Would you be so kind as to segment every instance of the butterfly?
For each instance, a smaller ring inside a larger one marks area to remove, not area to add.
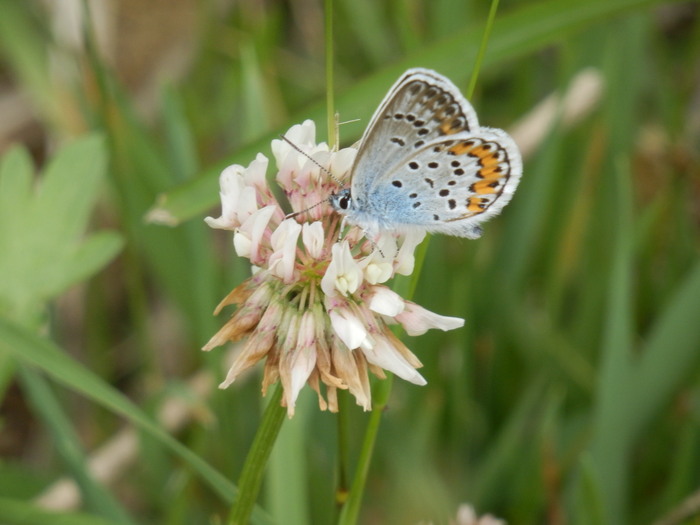
[[[351,186],[332,194],[329,199],[331,206],[351,224],[358,226],[371,236],[388,231],[399,233],[417,230],[475,239],[482,235],[481,223],[498,214],[512,198],[522,174],[522,160],[517,145],[504,130],[479,126],[475,110],[450,80],[432,70],[416,68],[407,70],[392,87],[374,114],[362,138],[351,172]]]

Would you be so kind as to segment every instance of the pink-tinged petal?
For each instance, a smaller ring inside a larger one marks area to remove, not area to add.
[[[245,186],[243,175],[244,169],[241,165],[231,165],[223,170],[220,176],[220,193],[222,208],[222,215],[218,218],[206,217],[205,221],[210,227],[220,229],[234,229],[240,225],[242,221],[239,220],[238,215],[239,197]]]
[[[395,316],[396,321],[402,324],[408,335],[414,336],[423,334],[429,329],[435,328],[445,331],[452,330],[464,326],[464,319],[453,317],[442,316],[432,312],[410,301],[406,301],[405,308],[403,312]]]
[[[278,207],[270,205],[257,211],[250,216],[241,227],[241,231],[247,234],[251,242],[250,251],[250,259],[252,263],[261,266],[264,261],[260,255],[260,249],[264,242],[264,235],[270,221]]]
[[[328,165],[330,157],[330,152],[322,150],[310,153],[310,158],[306,158],[293,181],[301,188],[310,188],[317,184],[320,178],[329,178],[328,174],[319,167]],[[324,198],[319,195],[321,201]]]
[[[362,347],[362,351],[369,362],[391,372],[405,380],[421,386],[427,384],[427,382],[422,375],[417,372],[385,338],[380,336],[375,339],[374,343],[370,348]]]
[[[273,274],[283,279],[284,283],[289,283],[293,280],[295,265],[297,245],[298,238],[302,229],[301,225],[292,219],[287,219],[280,224],[272,234],[271,239],[271,246],[274,252],[270,257],[268,262],[270,270]]]
[[[240,222],[243,223],[258,210],[257,199],[257,190],[252,186],[246,186],[241,190],[237,207],[237,215]]]
[[[289,416],[293,416],[295,404],[298,394],[309,378],[316,365],[316,350],[314,342],[315,337],[314,322],[311,312],[306,311],[303,315],[300,322],[297,337],[297,342],[294,348],[281,358],[280,366],[281,378],[284,388],[286,404]]]
[[[291,418],[293,416],[297,398],[309,377],[316,367],[316,349],[313,347],[297,350],[294,354],[294,360],[290,363],[292,375],[290,384],[285,389],[285,396],[287,399],[287,412]]]
[[[275,179],[278,185],[288,193],[295,190],[293,183],[293,176],[298,167],[296,161],[298,154],[294,151],[283,150],[285,152],[278,155],[275,155],[277,158],[278,171]]]
[[[344,241],[341,243],[335,243],[332,248],[332,258],[321,281],[321,287],[323,291],[327,296],[331,297],[335,296],[339,292],[344,296],[355,293],[362,281],[362,272],[360,267],[351,254],[348,242]]]
[[[413,271],[415,264],[414,252],[417,246],[422,242],[425,237],[425,231],[410,231],[405,236],[402,244],[396,257],[395,273],[403,275],[410,275]]]
[[[334,368],[337,374],[345,383],[349,391],[355,398],[358,405],[362,406],[365,411],[371,410],[371,393],[367,376],[366,361],[363,354],[349,350],[339,338],[333,334],[330,338],[331,356]],[[329,401],[332,399],[329,394]]]
[[[297,161],[298,157],[303,155],[297,151],[291,144],[304,151],[315,146],[315,123],[310,120],[306,120],[302,125],[297,124],[291,127],[284,135],[287,140],[279,139],[273,140],[271,148],[279,171],[285,171],[299,168],[300,164],[296,162],[296,165],[292,166],[293,161]]]
[[[269,164],[269,160],[265,155],[258,153],[255,160],[250,163],[244,174],[244,178],[247,185],[254,186],[262,190],[267,190],[268,188],[266,178],[266,172]]]
[[[322,255],[325,241],[325,233],[323,227],[323,225],[319,220],[311,223],[304,223],[302,230],[302,241],[307,252],[313,259],[320,259]]]

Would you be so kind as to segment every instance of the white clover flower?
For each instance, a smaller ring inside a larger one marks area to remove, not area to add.
[[[350,250],[349,243],[346,241],[332,245],[332,257],[321,282],[322,291],[329,296],[334,296],[339,292],[344,296],[355,293],[362,281],[362,272],[360,266],[354,258]]]
[[[306,383],[317,392],[321,409],[338,410],[337,389],[348,389],[365,410],[372,409],[368,370],[381,378],[387,370],[412,383],[423,385],[426,380],[416,371],[422,364],[389,329],[390,324],[401,324],[410,336],[420,334],[431,328],[446,330],[462,327],[463,320],[434,314],[403,298],[382,284],[398,273],[408,275],[413,271],[415,249],[425,236],[422,232],[403,235],[385,233],[375,239],[364,239],[362,231],[353,227],[341,233],[342,221],[327,202],[328,195],[338,190],[336,181],[346,179],[357,152],[354,147],[332,152],[325,143],[315,143],[315,124],[308,120],[291,128],[285,136],[295,147],[285,140],[273,140],[272,149],[277,168],[276,178],[294,212],[302,212],[288,219],[267,183],[268,158],[261,154],[246,168],[237,165],[226,168],[220,178],[222,209],[221,217],[204,219],[213,228],[234,230],[233,243],[237,255],[250,259],[255,273],[231,292],[218,306],[215,313],[230,304],[239,305],[232,317],[202,349],[210,350],[227,342],[247,338],[220,387],[226,388],[258,361],[265,360],[263,391],[280,380],[284,390],[282,402],[292,417],[299,392]]]

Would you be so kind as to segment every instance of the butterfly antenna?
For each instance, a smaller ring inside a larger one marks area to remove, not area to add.
[[[344,186],[344,183],[332,174],[329,170],[314,159],[308,154],[302,150],[285,136],[280,134],[280,137],[298,152],[302,154],[329,176],[329,178],[336,182],[340,187]],[[300,211],[296,213],[301,213]]]
[[[285,216],[285,219],[293,218],[297,216],[307,212],[312,209],[326,202],[330,202],[330,197],[326,199],[325,199],[314,204],[313,205],[302,210],[290,213]]]

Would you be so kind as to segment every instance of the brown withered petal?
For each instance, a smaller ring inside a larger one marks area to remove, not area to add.
[[[224,307],[233,304],[240,304],[244,302],[248,299],[255,289],[252,279],[248,279],[235,288],[226,296],[220,302],[216,307],[214,311],[214,315],[218,315]]]

